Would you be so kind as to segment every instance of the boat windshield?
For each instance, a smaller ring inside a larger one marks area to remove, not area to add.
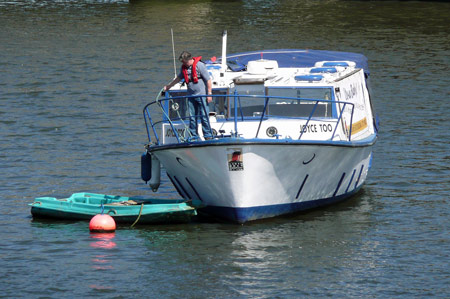
[[[318,102],[313,100],[332,100],[332,88],[317,88],[297,87],[285,88],[269,88],[267,91],[267,95],[274,97],[288,97],[302,99],[300,100],[272,99],[268,107],[268,115],[290,117],[308,117],[312,112],[315,106],[313,117],[332,117],[332,107],[331,102]]]

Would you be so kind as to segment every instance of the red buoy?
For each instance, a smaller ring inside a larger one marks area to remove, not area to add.
[[[104,214],[98,214],[91,219],[89,226],[90,231],[93,232],[107,233],[114,232],[116,228],[116,224],[114,219],[110,215]]]

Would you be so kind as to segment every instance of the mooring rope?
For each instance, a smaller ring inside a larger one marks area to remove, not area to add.
[[[132,223],[131,227],[132,229],[139,220],[141,216],[144,204],[143,202],[141,205],[141,206],[138,217],[137,218],[133,224]]]

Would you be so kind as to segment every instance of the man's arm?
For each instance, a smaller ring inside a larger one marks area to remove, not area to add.
[[[210,78],[207,82],[206,86],[207,94],[208,95],[212,95],[212,81]],[[212,102],[212,97],[210,96],[207,97],[207,101],[208,103]]]
[[[198,71],[199,71],[201,76],[206,84],[206,94],[208,95],[212,95],[212,82],[211,77],[207,69],[205,64],[201,62],[200,61],[198,65],[197,63]],[[211,96],[207,96],[207,103],[208,103],[212,102],[212,98]]]
[[[167,91],[176,84],[182,80],[178,77],[176,77],[172,82],[165,86],[164,87],[164,91]]]

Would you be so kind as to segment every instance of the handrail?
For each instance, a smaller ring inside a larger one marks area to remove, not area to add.
[[[265,98],[265,102],[264,107],[262,112],[260,121],[258,127],[257,132],[255,138],[257,138],[259,133],[260,128],[265,115],[265,111],[266,111],[269,100],[269,98],[267,95]]]
[[[349,141],[351,141],[352,125],[353,121],[354,105],[352,105],[352,110],[350,122],[350,126],[349,137]]]
[[[197,118],[203,115],[198,115],[190,116],[182,118],[183,117],[172,119],[165,110],[161,102],[168,101],[172,101],[175,99],[182,99],[202,97],[207,97],[207,95],[193,95],[194,96],[189,96],[167,97],[159,100],[159,95],[156,100],[147,104],[144,108],[143,111],[149,142],[151,142],[151,138],[148,127],[147,117],[148,117],[154,133],[156,139],[156,143],[159,144],[159,138],[155,128],[156,125],[165,121],[163,119],[159,121],[153,123],[152,118],[149,112],[148,108],[154,104],[158,104],[161,110],[167,119],[174,133],[178,143],[182,142],[178,133],[173,124],[173,120],[179,120],[188,119],[191,117]],[[206,116],[207,122],[209,123],[208,113],[206,113],[206,108],[202,100],[201,104],[203,111]],[[213,132],[210,123],[210,132],[213,136]]]
[[[323,119],[323,117],[313,117],[319,103],[343,104],[343,107],[338,112],[337,118],[329,118],[336,122],[331,138],[333,140],[337,130],[340,121],[346,109],[346,104],[352,107],[350,115],[350,131],[348,135],[348,141],[351,141],[351,137],[354,109],[354,104],[349,102],[329,100],[286,97],[263,95],[241,95],[236,92],[233,94],[201,95],[190,96],[188,95],[183,96],[167,97],[150,102],[144,107],[143,112],[149,142],[152,142],[149,125],[151,126],[156,140],[156,144],[160,144],[160,139],[156,130],[156,126],[162,123],[169,123],[170,126],[178,143],[190,141],[190,138],[187,139],[181,138],[172,122],[181,120],[187,130],[189,128],[183,121],[192,117],[201,117],[201,115],[188,116],[171,118],[167,109],[168,105],[163,105],[163,102],[173,102],[179,99],[187,99],[197,97],[217,97],[233,99],[234,109],[233,114],[228,116],[227,120],[233,119],[235,132],[232,134],[237,138],[239,136],[238,131],[238,117],[240,122],[246,121],[243,112],[241,102],[241,98],[264,98],[264,105],[259,122],[255,138],[258,138],[259,133],[263,119],[272,116],[266,113],[270,100],[274,99],[281,100],[293,100],[299,102],[314,102],[314,105],[308,117],[292,116],[275,116],[278,118],[301,119],[306,119],[306,123],[302,128],[298,140],[301,140],[306,128],[311,120]],[[166,119],[162,118],[154,123],[150,111],[151,106],[155,104],[158,105]],[[206,106],[202,103],[203,112],[207,115],[206,110]],[[213,136],[213,131],[210,124],[210,132]],[[207,120],[209,124],[209,117],[207,116]]]
[[[340,122],[343,112],[345,109],[345,107],[347,103],[344,103],[344,104],[343,108],[342,108],[336,123],[338,124]],[[332,140],[337,129],[337,125],[336,125],[332,135],[332,139],[331,137]],[[350,142],[350,139],[349,140]]]
[[[148,127],[147,116],[149,120],[157,142],[157,144],[159,144],[159,140],[158,135],[156,131],[155,126],[155,125],[160,122],[154,123],[153,123],[152,119],[148,110],[148,107],[156,102],[153,102],[146,105],[143,110],[145,125],[146,123],[146,128],[149,141],[151,141],[151,139],[150,132]]]
[[[237,91],[235,91],[234,96],[234,120],[235,134],[236,138],[237,136],[237,131],[238,133],[237,124],[237,101],[238,95]],[[241,113],[242,115],[242,109],[240,109]],[[240,103],[240,97],[239,99],[239,105]],[[243,122],[243,117],[242,120]]]

